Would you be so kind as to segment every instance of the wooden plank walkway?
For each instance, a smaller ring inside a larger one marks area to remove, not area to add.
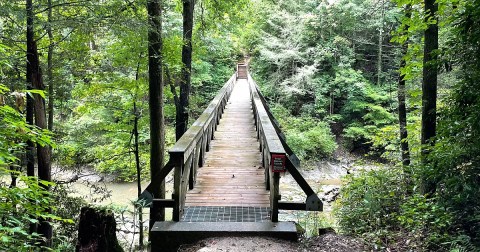
[[[255,207],[269,207],[269,192],[265,189],[264,172],[261,162],[261,155],[255,129],[249,89],[247,79],[238,79],[216,132],[214,141],[212,139],[210,150],[206,155],[205,165],[198,170],[197,181],[195,188],[187,193],[186,200],[186,206],[232,206]]]

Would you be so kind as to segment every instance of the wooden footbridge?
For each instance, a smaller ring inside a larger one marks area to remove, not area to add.
[[[158,218],[156,213],[166,208],[173,208],[172,222],[159,219],[150,220],[150,239],[152,243],[152,249],[174,250],[178,243],[226,233],[235,234],[268,235],[292,239],[296,237],[295,224],[278,222],[278,210],[293,210],[322,211],[323,205],[319,198],[298,171],[299,161],[288,146],[277,122],[270,111],[266,102],[255,82],[248,73],[246,64],[238,64],[236,73],[228,80],[205,110],[182,137],[169,151],[170,157],[169,161],[161,171],[154,176],[150,184],[142,194],[141,198],[150,204],[151,218]],[[305,202],[292,202],[282,201],[279,188],[280,177],[282,172],[289,172],[305,193]],[[173,170],[174,174],[172,199],[159,199],[150,192]]]

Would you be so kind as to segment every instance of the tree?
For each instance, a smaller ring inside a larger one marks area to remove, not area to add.
[[[437,80],[438,38],[438,20],[436,17],[436,13],[438,9],[438,5],[435,0],[425,0],[425,21],[427,24],[427,28],[424,33],[424,52],[423,67],[422,98],[422,122],[421,133],[422,155],[422,160],[423,164],[428,164],[427,157],[430,151],[431,146],[433,146],[436,133],[436,119],[437,89]],[[431,181],[428,181],[428,178],[424,178],[424,183],[423,188],[424,192],[429,193],[434,190],[434,186]]]
[[[385,13],[385,5],[384,0],[381,0],[381,23],[379,29],[378,42],[378,46],[377,75],[377,85],[380,85],[382,80],[381,75],[382,77],[382,68],[383,64],[382,60],[383,56],[383,37]]]
[[[27,90],[33,90],[32,75],[33,68],[31,62],[34,62],[33,56],[34,58],[33,52],[34,34],[33,19],[34,17],[32,0],[26,0],[27,26],[27,57],[26,74]],[[34,157],[34,146],[33,142],[29,141],[26,148],[27,170],[27,176],[35,176]],[[29,125],[34,125],[34,101],[32,95],[27,95],[26,114],[26,120]]]
[[[164,146],[165,142],[164,129],[163,98],[162,54],[162,37],[161,0],[147,0],[148,24],[148,37],[149,93],[150,123],[150,138],[151,142],[150,159],[150,171],[152,179],[162,168],[164,160]],[[150,217],[150,229],[156,221],[165,219],[164,210],[155,213],[151,210]],[[160,186],[152,192],[156,198],[165,198],[165,182],[163,181]]]
[[[182,68],[179,103],[177,104],[176,111],[176,139],[179,140],[183,134],[187,131],[188,127],[189,107],[189,100],[191,84],[192,58],[192,40],[194,12],[195,0],[183,0],[183,35],[182,58]]]
[[[404,25],[403,30],[403,35],[407,37],[405,41],[402,46],[402,56],[400,66],[400,74],[398,82],[398,101],[399,105],[398,110],[399,125],[400,133],[400,137],[401,155],[402,163],[404,167],[410,165],[410,154],[408,140],[407,121],[406,98],[406,90],[405,86],[406,80],[406,75],[402,71],[406,66],[406,61],[405,57],[407,56],[408,48],[408,31],[409,25]],[[411,19],[411,6],[407,5],[404,10],[406,19]]]
[[[40,62],[36,42],[34,39],[34,21],[32,1],[31,0],[27,0],[26,8],[27,14],[27,74],[28,86],[40,91],[44,90],[42,74],[40,66]],[[51,181],[50,147],[37,144],[37,152],[38,174],[39,179],[49,182]],[[34,95],[34,105],[35,125],[41,129],[47,129],[46,113],[45,108],[45,102],[41,94],[36,92]],[[44,239],[42,243],[45,246],[51,246],[52,228],[47,219],[40,219],[40,224],[37,231],[42,235]],[[50,186],[44,185],[45,189],[48,190]],[[45,211],[49,212],[52,210],[48,209]]]
[[[438,5],[435,0],[425,0],[425,21],[428,25],[424,33],[424,55],[423,64],[422,101],[422,118],[421,141],[422,145],[433,144],[433,139],[436,134],[436,113],[437,91],[437,77],[438,69],[437,71],[438,47],[438,27],[436,15]],[[423,155],[428,154],[428,147],[424,147]]]
[[[54,42],[52,27],[52,12],[53,8],[52,4],[52,0],[48,0],[48,4],[47,9],[48,7],[47,22],[47,32],[49,40],[48,50],[47,57],[47,67],[48,89],[48,128],[51,132],[53,130],[54,102],[54,97],[53,64]]]

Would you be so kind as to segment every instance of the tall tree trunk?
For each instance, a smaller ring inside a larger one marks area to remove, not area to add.
[[[180,88],[180,100],[179,105],[176,109],[176,139],[179,140],[183,134],[187,131],[188,127],[189,105],[189,99],[191,83],[192,55],[192,32],[193,28],[194,8],[195,3],[194,0],[183,0],[183,35],[182,58],[183,67],[182,68],[182,76]]]
[[[407,171],[405,168],[410,165],[410,153],[408,140],[407,121],[406,100],[405,75],[400,73],[398,85],[398,100],[399,104],[398,113],[399,117],[400,139],[401,153],[402,163],[405,171]],[[407,39],[402,46],[402,57],[400,65],[400,69],[403,69],[406,65],[406,56],[408,51],[408,47],[409,43]],[[405,17],[410,20],[411,17],[411,6],[407,5],[405,9]],[[408,35],[408,30],[409,26],[407,25],[404,29],[404,35]]]
[[[32,62],[34,61],[33,56],[34,31],[33,28],[33,16],[34,18],[32,0],[26,0],[27,27],[26,37],[27,39],[27,52],[26,59],[27,57],[26,73],[27,91],[33,89],[32,80]],[[35,177],[35,162],[34,158],[35,148],[33,141],[27,141],[26,156],[27,176]],[[32,96],[27,93],[26,97],[27,101],[26,108],[26,122],[30,125],[34,125],[34,100]],[[29,229],[30,233],[37,232],[37,224],[31,223]]]
[[[34,15],[33,11],[32,0],[26,0],[27,22],[27,58],[28,62],[27,67],[27,78],[29,87],[39,90],[44,90],[42,75],[36,43],[34,39]],[[37,152],[38,174],[39,179],[47,181],[51,181],[50,150],[48,146],[42,146],[37,144]],[[41,129],[47,129],[46,113],[45,108],[45,101],[40,95],[34,93],[34,105],[35,125]],[[51,246],[52,228],[48,221],[49,220],[41,219],[39,224],[38,231],[43,237],[42,242],[42,246]],[[45,190],[49,190],[49,186],[45,186]],[[47,210],[48,213],[51,210]]]
[[[150,168],[151,178],[163,168],[164,154],[164,125],[163,102],[163,87],[162,64],[162,40],[161,33],[162,29],[161,22],[161,0],[147,0],[148,22],[148,48],[149,70],[149,97],[150,119],[150,137],[151,141],[150,162]],[[160,221],[165,219],[165,212],[163,210],[158,212],[150,211],[150,229],[156,221]],[[160,186],[152,191],[155,198],[165,198],[165,182],[163,181]]]
[[[381,10],[381,23],[379,31],[378,46],[378,53],[377,72],[377,85],[378,87],[381,83],[382,68],[383,54],[383,39],[384,19],[384,13],[385,5],[384,0],[381,0],[381,5],[382,3]]]
[[[48,90],[48,128],[51,132],[53,129],[53,123],[54,101],[54,92],[53,69],[53,59],[54,41],[52,29],[51,25],[52,23],[52,0],[48,0],[48,9],[47,30],[49,41],[48,53],[47,58],[47,68]]]
[[[133,135],[134,133],[134,148],[135,160],[137,175],[137,189],[138,197],[140,197],[142,192],[142,188],[141,183],[142,182],[141,175],[140,157],[139,150],[139,141],[138,122],[140,117],[139,112],[137,108],[137,97],[135,96],[133,104],[134,122]],[[139,249],[142,250],[144,246],[143,222],[143,203],[136,206],[138,208],[139,230]],[[138,62],[136,72],[135,78],[136,82],[136,87],[135,94],[138,94],[138,84],[139,78],[140,62]]]
[[[136,196],[140,197],[142,192],[141,181],[141,172],[139,152],[139,139],[138,124],[139,116],[137,108],[136,101],[134,101],[133,106],[134,106],[133,110],[134,114],[134,126],[133,130],[134,140],[134,150],[135,160],[137,175],[137,189],[138,195]],[[143,242],[144,238],[143,231],[143,206],[140,204],[136,206],[138,208],[139,228],[139,249],[143,249],[144,245]]]
[[[32,0],[26,0],[27,26],[27,31],[26,35],[27,39],[27,61],[26,72],[27,90],[33,90],[32,77],[32,63],[34,59],[33,52],[34,35],[33,24],[33,9]],[[34,145],[30,140],[27,147],[27,176],[35,176],[34,161]],[[26,117],[27,124],[34,125],[34,101],[31,95],[27,94]]]
[[[398,85],[398,98],[399,106],[398,110],[399,116],[400,138],[402,164],[405,167],[410,165],[410,156],[408,140],[407,121],[406,101],[405,76],[400,74]],[[407,46],[409,45],[403,45],[402,49],[403,53],[401,54],[405,55]],[[405,64],[405,59],[401,59],[401,68],[405,67],[406,63]]]
[[[436,112],[437,90],[437,55],[436,51],[438,48],[438,28],[436,14],[438,7],[435,0],[425,0],[425,11],[426,15],[425,22],[435,21],[435,24],[429,24],[424,34],[424,58],[423,63],[422,104],[422,125],[421,132],[422,154],[422,161],[425,165],[428,162],[427,157],[429,153],[430,146],[434,144],[433,138],[436,136]],[[432,192],[435,186],[425,178],[424,179],[424,192]]]

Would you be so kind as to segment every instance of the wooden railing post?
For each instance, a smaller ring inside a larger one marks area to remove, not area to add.
[[[177,155],[170,153],[170,158],[173,160],[174,164],[174,182],[172,198],[175,201],[172,216],[172,220],[175,221],[179,221],[181,217],[181,208],[180,204],[181,200],[180,201],[181,195],[181,177],[184,164],[183,163],[183,156]]]
[[[278,216],[279,210],[278,203],[280,199],[279,186],[280,177],[280,173],[276,172],[271,172],[271,175],[272,174],[270,179],[271,183],[270,190],[270,195],[271,215],[271,221],[274,222],[278,222]]]

